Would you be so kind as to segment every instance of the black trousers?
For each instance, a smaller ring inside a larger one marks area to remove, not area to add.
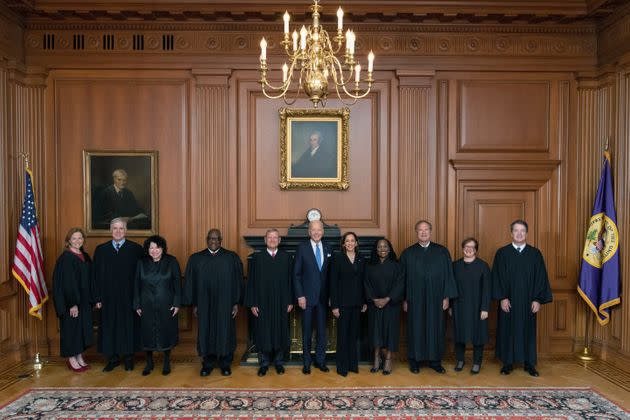
[[[268,352],[260,351],[258,353],[259,367],[268,367],[272,361],[275,366],[283,366],[285,362],[285,358],[286,348],[281,350],[273,350]]]
[[[336,359],[336,366],[337,372],[345,373],[358,370],[358,346],[360,307],[339,307],[340,315],[338,321]]]
[[[484,344],[480,345],[473,345],[473,364],[482,364]],[[456,359],[458,361],[463,361],[466,347],[466,344],[462,343],[455,343]]]
[[[228,354],[219,356],[215,355],[207,355],[203,356],[203,360],[202,363],[203,367],[209,368],[213,368],[216,361],[221,369],[225,369],[230,367],[233,360],[233,352]]]

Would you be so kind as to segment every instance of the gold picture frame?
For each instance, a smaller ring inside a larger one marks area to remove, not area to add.
[[[348,171],[349,141],[349,120],[350,112],[349,108],[333,109],[297,109],[282,108],[279,110],[280,118],[280,188],[285,189],[322,190],[345,190],[349,188]]]
[[[84,214],[85,229],[88,235],[97,236],[111,236],[109,226],[111,219],[118,217],[126,218],[128,223],[127,232],[129,236],[148,236],[158,233],[158,188],[157,167],[158,151],[103,151],[83,150]]]

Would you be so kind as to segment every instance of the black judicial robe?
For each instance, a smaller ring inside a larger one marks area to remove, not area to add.
[[[175,257],[164,253],[158,262],[154,262],[151,257],[145,257],[138,262],[136,271],[134,299],[134,310],[141,309],[142,313],[140,318],[141,330],[141,343],[143,350],[154,351],[163,351],[171,349],[178,343],[178,315],[172,316],[171,307],[181,307],[181,273],[179,265]]]
[[[62,357],[71,357],[81,353],[93,343],[92,320],[92,296],[91,261],[88,254],[83,252],[83,259],[66,249],[58,258],[54,268],[53,277],[53,298],[55,310],[60,323],[60,353]],[[69,309],[75,305],[79,308],[78,317],[74,318],[70,316]]]
[[[453,270],[457,288],[458,297],[451,302],[453,317],[454,334],[455,342],[464,344],[483,345],[488,342],[488,320],[480,320],[480,311],[489,311],[491,294],[491,277],[490,270],[486,262],[478,258],[469,263],[462,258],[453,263]]]
[[[245,307],[259,307],[259,316],[254,318],[253,326],[254,330],[254,343],[259,351],[268,352],[276,350],[286,350],[289,345],[289,315],[287,311],[288,305],[293,304],[292,279],[292,262],[291,257],[286,251],[278,250],[274,258],[265,250],[251,255],[249,261],[245,300]]]
[[[184,295],[184,304],[197,307],[198,327],[198,339],[197,346],[198,354],[203,357],[211,355],[224,356],[232,354],[236,348],[236,325],[235,320],[232,316],[232,307],[240,302],[242,293],[243,274],[241,261],[237,254],[221,247],[214,257],[208,249],[195,253],[189,258],[185,272]]]
[[[406,289],[406,298],[408,305],[407,325],[408,343],[408,355],[410,359],[437,361],[441,360],[445,349],[445,316],[442,306],[443,298],[456,298],[457,291],[453,274],[450,254],[446,248],[438,244],[431,242],[426,249],[417,243],[407,248],[402,254],[400,262],[404,272]]]
[[[99,331],[98,338],[98,350],[107,356],[131,354],[140,350],[140,321],[133,307],[135,276],[137,263],[143,254],[143,249],[139,244],[126,239],[119,251],[115,250],[111,240],[97,246],[94,255],[93,271],[94,285],[94,302],[101,302]]]
[[[370,264],[366,266],[365,288],[365,294],[368,301],[368,331],[370,346],[377,348],[383,347],[391,351],[398,352],[400,337],[400,319],[401,305],[404,295],[405,285],[400,264],[389,258],[381,263]],[[384,308],[377,308],[372,299],[390,297],[390,301]]]
[[[504,365],[526,362],[533,365],[537,362],[536,341],[536,314],[531,313],[531,302],[536,301],[542,304],[552,302],[552,294],[546,269],[542,254],[537,248],[527,245],[520,254],[511,243],[496,251],[492,272],[492,283],[493,297],[499,301],[505,298],[510,300],[511,308],[509,313],[503,312],[499,304],[497,327],[496,356]]]

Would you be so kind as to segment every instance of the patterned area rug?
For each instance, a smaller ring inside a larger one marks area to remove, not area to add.
[[[589,388],[375,388],[274,390],[270,389],[162,389],[92,388],[75,389],[67,388],[36,388],[27,392],[0,409],[0,419],[209,419],[222,418],[255,419],[284,418],[290,419],[339,418],[428,419],[552,419],[630,419],[629,413]]]

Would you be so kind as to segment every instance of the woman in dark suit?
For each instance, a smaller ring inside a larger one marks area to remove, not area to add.
[[[170,372],[170,351],[178,342],[178,314],[181,303],[181,276],[180,267],[175,257],[167,253],[167,245],[165,239],[158,235],[154,235],[145,240],[144,245],[146,256],[138,262],[135,282],[134,307],[137,313],[141,318],[141,344],[146,353],[146,365],[142,373],[143,376],[149,375],[154,368],[153,357],[153,351],[163,351],[164,355],[162,374],[167,376]]]
[[[65,249],[57,260],[53,275],[53,297],[55,309],[60,325],[60,353],[62,357],[67,357],[67,367],[76,372],[83,372],[89,368],[81,353],[93,343],[92,324],[91,262],[90,257],[82,248],[86,237],[80,227],[70,228],[65,238]]]
[[[397,261],[395,253],[389,240],[383,238],[378,240],[372,254],[370,263],[366,268],[365,292],[368,303],[368,329],[370,337],[369,341],[374,348],[374,364],[370,372],[375,373],[382,368],[384,376],[390,374],[392,369],[392,352],[398,352],[399,342],[401,303],[403,299],[405,285],[400,265]]]
[[[338,318],[336,364],[337,374],[346,377],[349,371],[358,373],[358,338],[360,325],[359,320],[360,312],[364,312],[367,308],[364,297],[364,282],[365,262],[357,253],[358,241],[356,234],[352,232],[346,232],[343,236],[341,242],[342,252],[334,256],[331,267],[330,288],[331,307],[333,315]]]

